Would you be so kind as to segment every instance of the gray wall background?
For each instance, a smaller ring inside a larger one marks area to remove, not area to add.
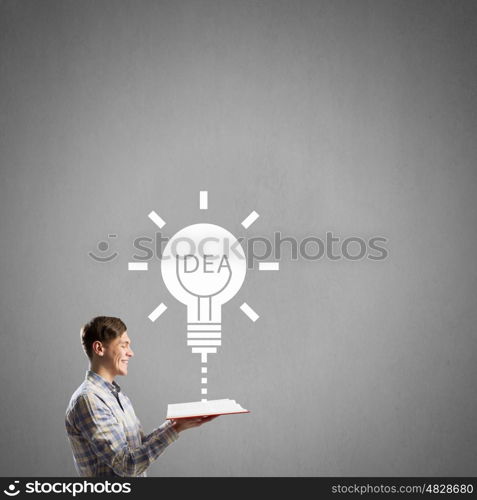
[[[128,273],[126,264],[133,254],[132,240],[139,235],[153,236],[155,228],[146,216],[153,208],[167,221],[166,236],[192,222],[209,221],[223,225],[238,236],[272,236],[275,230],[300,239],[330,231],[339,236],[387,236],[390,255],[386,261],[292,261],[285,246],[279,274],[251,272],[239,294],[224,309],[224,346],[209,362],[209,398],[232,397],[251,410],[249,415],[223,417],[206,426],[186,432],[149,470],[150,476],[327,475],[477,475],[476,314],[476,81],[477,3],[468,1],[29,1],[0,1],[1,134],[0,139],[0,271],[1,475],[76,475],[62,419],[70,396],[82,380],[88,364],[79,344],[79,327],[94,314],[118,315],[126,321],[136,354],[127,377],[119,380],[147,430],[163,422],[167,404],[200,398],[200,361],[186,346],[185,307],[173,300],[161,282],[159,262],[152,262],[148,273]],[[110,247],[121,255],[109,264],[97,264],[87,256],[111,232],[119,235]],[[245,300],[262,316],[255,325],[238,310]],[[154,325],[146,317],[163,300],[170,308]],[[262,216],[247,232],[239,224],[253,208]],[[198,211],[198,190],[209,189],[209,212]]]

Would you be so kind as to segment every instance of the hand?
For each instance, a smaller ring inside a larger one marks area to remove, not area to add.
[[[195,417],[176,419],[177,420],[172,419],[173,427],[178,433],[191,428],[198,427],[205,423],[213,420],[220,415],[215,415],[213,416]]]

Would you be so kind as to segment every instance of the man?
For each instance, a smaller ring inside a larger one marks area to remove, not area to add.
[[[146,470],[164,451],[166,447],[178,439],[179,433],[187,429],[199,426],[215,417],[197,417],[165,422],[149,434],[145,435],[129,399],[120,389],[114,378],[127,375],[129,361],[134,356],[126,326],[119,318],[101,316],[93,319],[81,329],[82,344],[90,363],[85,380],[73,394],[66,412],[65,423],[67,432],[72,448],[76,469],[80,476],[91,477],[121,476],[126,477],[146,477]]]

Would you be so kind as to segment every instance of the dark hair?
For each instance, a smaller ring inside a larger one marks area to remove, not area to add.
[[[92,346],[95,341],[101,341],[102,343],[106,343],[122,335],[127,330],[126,326],[122,320],[116,317],[98,316],[91,320],[81,328],[81,341],[85,352],[88,358],[92,359],[93,349],[92,351]]]

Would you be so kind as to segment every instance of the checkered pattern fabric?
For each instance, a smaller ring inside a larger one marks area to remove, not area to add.
[[[89,370],[86,374],[85,380],[72,396],[66,412],[65,422],[67,434],[71,444],[76,468],[79,475],[85,477],[146,477],[147,467],[162,454],[168,445],[175,441],[179,436],[172,426],[171,422],[167,421],[149,434],[145,435],[129,399],[115,382],[110,383],[94,372]]]

